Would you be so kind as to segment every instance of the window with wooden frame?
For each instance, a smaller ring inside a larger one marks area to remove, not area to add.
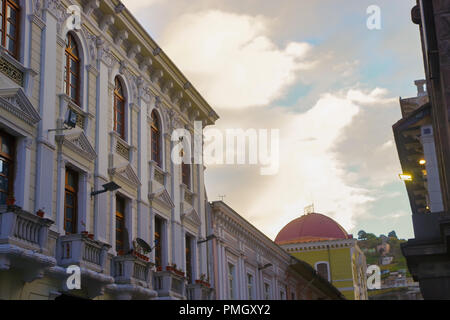
[[[8,198],[13,198],[14,194],[13,190],[14,188],[14,176],[15,154],[15,139],[10,135],[0,130],[0,205],[6,205]]]
[[[74,37],[71,33],[68,33],[66,39],[65,59],[64,72],[64,90],[65,94],[69,96],[72,100],[72,101],[78,105],[80,105],[80,66],[81,60],[79,54],[78,46],[76,41]]]
[[[161,218],[155,217],[154,242],[155,240],[155,265],[158,269],[162,267],[162,234],[163,222]]]
[[[192,237],[191,237],[188,235],[186,235],[185,240],[185,249],[186,269],[186,275],[188,282],[188,283],[192,283],[193,279],[192,278]]]
[[[77,234],[77,228],[78,208],[77,204],[78,200],[78,173],[74,171],[69,168],[66,168],[65,185],[65,191],[64,214],[64,229],[67,234]]]
[[[151,148],[152,160],[156,162],[159,167],[162,168],[162,163],[161,142],[161,128],[159,119],[157,114],[154,110],[151,115],[152,122],[151,125]]]
[[[126,202],[124,198],[119,196],[116,196],[116,211],[115,215],[116,221],[116,251],[118,255],[125,255],[124,248],[125,250],[124,243],[126,241],[125,236],[126,232],[125,231],[125,216]]]
[[[324,262],[325,263],[319,263],[316,265],[316,269],[320,276],[321,276],[325,279],[329,281],[330,281],[329,276],[329,271],[328,264]]]
[[[12,57],[18,59],[19,54],[20,32],[19,34],[20,24],[20,6],[18,0],[0,0],[0,32],[1,44]]]
[[[182,183],[189,188],[192,186],[190,186],[191,176],[191,167],[190,165],[183,162],[182,165]]]
[[[119,134],[120,137],[125,140],[125,98],[123,86],[122,82],[119,77],[115,78],[114,101],[114,131]]]

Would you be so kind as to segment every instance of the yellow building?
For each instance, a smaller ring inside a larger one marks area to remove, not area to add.
[[[333,284],[347,299],[364,300],[368,298],[367,292],[366,269],[366,260],[364,255],[357,244],[357,240],[350,235],[334,220],[322,214],[310,213],[303,216],[292,221],[283,228],[276,237],[275,242],[293,256],[306,262],[313,266],[318,273]]]

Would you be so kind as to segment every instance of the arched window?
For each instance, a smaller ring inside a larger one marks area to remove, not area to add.
[[[124,92],[121,80],[117,76],[115,79],[114,102],[114,131],[118,133],[122,139],[125,139],[125,101]]]
[[[322,262],[316,264],[316,270],[319,274],[321,276],[325,279],[329,281],[330,281],[330,279],[328,263],[324,262]]]
[[[159,120],[156,111],[153,111],[151,115],[152,122],[151,127],[151,148],[152,160],[156,162],[161,169],[162,167],[162,163],[161,142],[161,128]]]
[[[64,88],[65,92],[76,104],[80,105],[80,59],[78,47],[75,39],[73,35],[69,33],[66,38],[65,60],[64,75]]]
[[[18,0],[0,0],[0,35],[1,45],[6,48],[6,51],[12,56],[17,59],[19,50],[19,45],[20,7]]]

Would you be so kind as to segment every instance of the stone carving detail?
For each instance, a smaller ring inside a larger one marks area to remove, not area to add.
[[[113,24],[114,24],[115,19],[113,15],[105,15],[101,21],[99,26],[102,32],[104,32]]]
[[[141,46],[138,44],[134,44],[129,50],[127,54],[128,58],[131,60],[133,60],[136,56],[137,54],[141,52]]]
[[[24,76],[22,72],[2,57],[0,57],[0,72],[4,74],[9,78],[19,85],[23,87],[23,82]]]
[[[129,160],[130,159],[129,154],[129,148],[124,144],[119,141],[117,141],[116,148],[116,153],[120,155],[127,160]]]
[[[90,16],[93,12],[94,10],[99,8],[100,4],[100,1],[98,0],[92,0],[88,1],[84,8],[84,11],[87,16]]]
[[[43,5],[41,0],[35,0],[34,2],[34,6],[33,10],[34,14],[40,18],[42,18],[42,11]]]
[[[124,40],[128,39],[129,34],[128,33],[126,30],[120,30],[117,34],[115,39],[114,41],[116,45],[120,47],[122,44]]]

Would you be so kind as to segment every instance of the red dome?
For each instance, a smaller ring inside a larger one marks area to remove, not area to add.
[[[324,241],[328,240],[347,239],[351,238],[342,226],[332,219],[322,214],[312,213],[303,216],[292,221],[288,224],[280,231],[275,240],[276,244],[283,244],[301,242]]]

